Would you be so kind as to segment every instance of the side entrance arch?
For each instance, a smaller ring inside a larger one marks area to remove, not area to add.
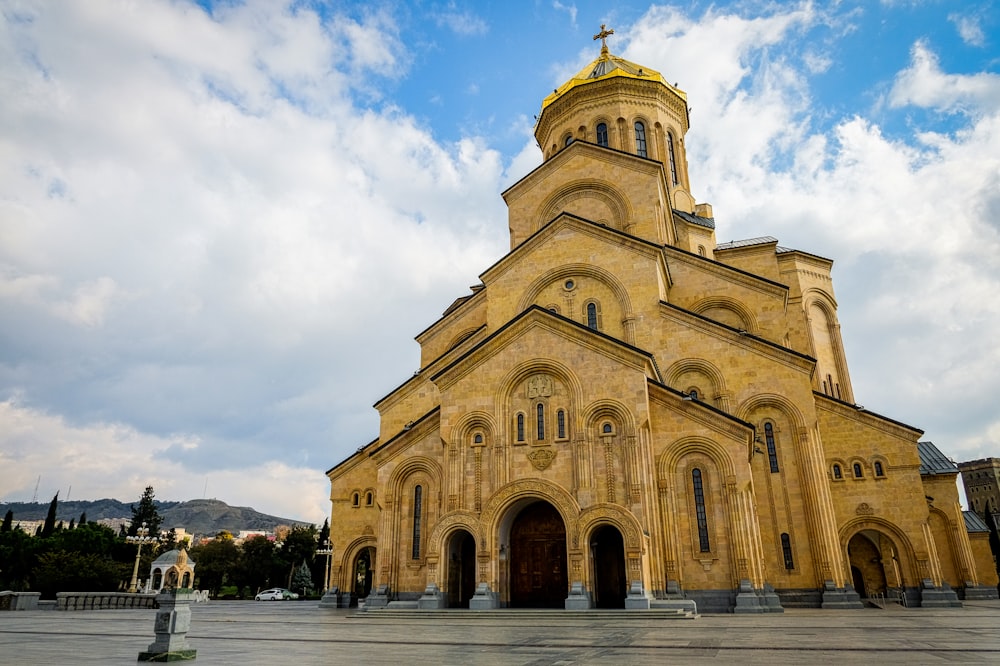
[[[594,604],[598,608],[624,608],[627,592],[624,539],[618,529],[609,525],[605,525],[595,530],[590,540],[590,548],[593,571]]]
[[[371,547],[366,547],[361,550],[355,558],[353,570],[353,592],[357,599],[367,598],[371,592],[375,559],[375,548]]]
[[[513,520],[510,535],[510,605],[516,608],[564,608],[568,592],[566,530],[562,517],[552,505],[544,501],[537,501],[523,508]]]
[[[457,530],[449,537],[447,549],[448,556],[447,573],[447,586],[448,606],[454,608],[468,608],[470,600],[474,594],[476,585],[476,547],[474,538],[467,530]]]
[[[893,562],[890,541],[880,533],[872,530],[865,530],[854,535],[849,541],[848,552],[854,587],[861,597],[865,598],[875,594],[887,594],[888,588],[900,586],[894,571],[886,571],[885,560],[889,560],[891,569]],[[890,551],[883,554],[883,550]]]

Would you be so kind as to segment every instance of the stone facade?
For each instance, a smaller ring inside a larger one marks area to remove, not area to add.
[[[701,610],[780,611],[783,604],[859,608],[858,585],[867,595],[893,589],[919,602],[928,590],[946,600],[980,583],[957,495],[956,470],[925,473],[917,443],[922,431],[856,406],[840,334],[829,259],[781,246],[770,236],[718,245],[710,206],[692,198],[684,147],[688,124],[686,96],[655,72],[603,50],[598,59],[546,99],[535,130],[545,161],[502,194],[509,208],[510,252],[480,275],[482,281],[419,335],[422,369],[376,403],[381,419],[379,436],[330,470],[334,554],[330,584],[360,597],[422,606],[685,607],[695,600]]]

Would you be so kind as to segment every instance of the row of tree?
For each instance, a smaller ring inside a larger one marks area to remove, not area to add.
[[[14,526],[12,512],[8,511],[0,527],[0,589],[41,591],[43,598],[53,598],[59,591],[115,591],[127,588],[135,561],[136,546],[127,542],[126,537],[135,535],[144,524],[151,535],[159,535],[162,521],[155,507],[153,487],[146,487],[137,506],[133,504],[131,521],[117,532],[107,526],[87,521],[85,513],[67,525],[56,521],[58,494],[53,498],[45,521],[32,535]],[[195,563],[195,587],[208,590],[217,595],[224,586],[235,586],[240,597],[267,587],[287,587],[303,593],[322,587],[325,561],[315,556],[318,543],[330,537],[326,523],[318,533],[314,526],[292,528],[280,542],[257,536],[238,546],[229,532],[221,532],[212,541],[189,548],[189,556]],[[153,548],[143,548],[139,569],[141,578],[148,577],[152,561],[162,553],[175,548],[176,534],[171,529]]]

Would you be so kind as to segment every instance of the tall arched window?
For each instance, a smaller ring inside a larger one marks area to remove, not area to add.
[[[634,126],[635,130],[636,154],[642,157],[647,157],[646,132],[644,124],[640,121],[636,121]]]
[[[674,142],[672,134],[668,132],[667,135],[667,145],[670,171],[672,183],[675,185],[679,184],[675,156]]]
[[[422,486],[418,485],[414,487],[413,518],[413,531],[412,536],[413,540],[412,547],[412,559],[420,559],[421,521],[422,523]]]
[[[880,477],[885,476],[884,471],[883,464],[879,461],[874,461],[874,471],[876,477]]]
[[[557,410],[557,437],[560,439],[566,439],[566,424],[565,411],[561,409]]]
[[[765,437],[770,468],[771,473],[779,472],[778,461],[776,453],[776,449],[773,429],[773,425],[769,422],[764,424]]]
[[[537,422],[536,427],[538,441],[545,440],[544,408],[544,405],[540,402],[536,408]]]
[[[607,124],[602,122],[597,125],[596,130],[596,134],[597,144],[604,147],[608,147],[608,133]]]
[[[862,478],[863,474],[861,465],[858,463],[853,463],[853,470],[855,478]]]
[[[842,479],[843,477],[841,467],[839,464],[833,464],[833,474],[835,479]]]
[[[696,511],[699,542],[700,552],[710,552],[710,546],[708,529],[707,524],[707,517],[704,494],[702,474],[701,469],[695,468],[692,472],[693,489]]]
[[[792,551],[790,543],[790,536],[786,533],[782,533],[780,537],[781,541],[785,568],[789,570],[794,569],[794,563]]]
[[[592,302],[587,304],[586,308],[587,318],[587,326],[593,330],[598,330],[598,324],[597,307],[595,303]]]
[[[516,419],[517,441],[521,442],[525,441],[525,417],[523,413],[518,413]]]

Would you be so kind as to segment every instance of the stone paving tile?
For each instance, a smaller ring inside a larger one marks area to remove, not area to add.
[[[869,663],[887,664],[1000,663],[1000,602],[974,602],[961,609],[827,611],[790,609],[781,615],[743,616],[709,614],[695,620],[650,619],[639,612],[597,615],[552,613],[543,617],[519,615],[517,611],[485,615],[465,611],[426,619],[318,609],[312,602],[211,602],[192,606],[192,627],[187,640],[199,652],[195,664],[368,664],[407,666],[414,664],[501,664],[508,666],[617,664],[712,663],[780,664]],[[44,664],[135,664],[137,654],[153,641],[153,610],[29,611],[0,613],[0,664],[14,666]]]

